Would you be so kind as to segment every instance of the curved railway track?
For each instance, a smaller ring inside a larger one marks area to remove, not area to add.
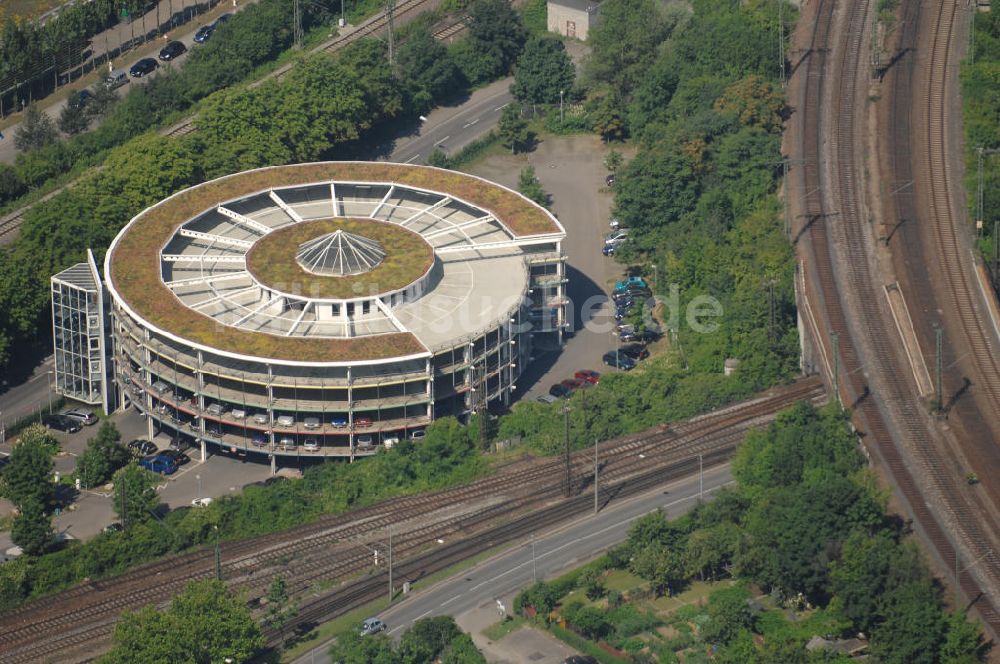
[[[437,538],[457,543],[504,525],[525,534],[536,510],[565,503],[565,461],[558,457],[511,463],[494,475],[462,488],[389,500],[371,507],[325,518],[294,530],[223,545],[223,573],[228,583],[253,598],[262,596],[274,575],[283,575],[293,592],[304,598],[316,594],[319,582],[344,581],[371,571],[372,547],[383,546],[387,527],[392,524],[395,557],[403,560],[437,548]],[[83,661],[105,646],[118,615],[124,610],[165,601],[191,579],[211,577],[214,569],[214,553],[209,549],[156,562],[125,574],[33,602],[0,617],[0,657],[4,662]],[[684,422],[602,443],[602,483],[627,482],[650,471],[695,462],[698,454],[710,459],[736,447],[748,429],[768,422],[777,411],[799,400],[822,399],[822,385],[813,378],[773,391],[768,395]],[[573,494],[588,501],[593,451],[582,450],[572,456]],[[341,601],[335,590],[309,601],[317,607],[337,607]],[[479,542],[482,548],[494,540]]]
[[[990,540],[976,511],[968,504],[933,439],[928,414],[910,385],[909,369],[900,351],[901,344],[883,309],[879,279],[869,261],[870,238],[863,209],[863,181],[855,151],[861,142],[856,120],[861,107],[858,84],[866,74],[862,58],[871,5],[863,0],[849,0],[840,6],[833,0],[819,0],[806,66],[798,72],[801,97],[797,116],[801,126],[802,188],[809,194],[804,201],[807,224],[800,232],[799,247],[807,265],[807,285],[829,330],[840,338],[836,351],[830,339],[816,340],[839,373],[842,402],[854,406],[854,419],[869,449],[882,461],[906,502],[916,525],[946,566],[957,560],[953,541],[938,519],[961,524],[962,544],[983,557],[978,570],[996,584],[999,558],[987,547]],[[971,573],[960,574],[961,586],[986,624],[995,632],[1000,628],[1000,616]],[[923,486],[914,477],[930,478],[931,486]],[[941,71],[947,65],[934,62],[932,66]],[[844,311],[850,309],[855,319],[849,320]],[[897,429],[894,439],[888,421]],[[838,19],[844,27],[835,30]]]

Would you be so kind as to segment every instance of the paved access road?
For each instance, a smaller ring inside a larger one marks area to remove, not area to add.
[[[424,164],[436,148],[440,148],[447,154],[453,154],[497,125],[503,108],[514,99],[508,90],[513,78],[505,78],[473,92],[467,101],[458,106],[440,107],[430,112],[415,136],[401,139],[397,141],[388,160],[397,162]]]
[[[462,627],[465,615],[485,609],[496,611],[497,599],[510,611],[514,595],[537,579],[551,579],[594,558],[624,540],[633,521],[643,515],[661,508],[671,517],[683,514],[697,504],[700,492],[700,478],[697,475],[666,484],[656,490],[621,503],[611,503],[598,514],[580,518],[554,531],[538,535],[533,540],[526,535],[521,544],[456,575],[425,589],[421,589],[378,616],[389,625],[389,633],[397,638],[415,621],[427,616],[454,615]],[[706,470],[703,480],[705,496],[732,481],[728,464]],[[328,643],[295,660],[294,664],[307,664],[313,661],[324,661]]]

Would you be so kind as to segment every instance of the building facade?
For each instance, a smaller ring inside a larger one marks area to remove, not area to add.
[[[101,407],[106,414],[110,409],[108,385],[106,337],[105,290],[92,253],[88,250],[86,262],[77,264],[53,276],[50,280],[53,330],[54,365],[52,383],[55,393],[81,402]]]
[[[119,394],[147,416],[151,435],[158,431],[180,441],[239,455],[357,458],[402,438],[418,438],[433,419],[446,415],[461,417],[491,404],[509,404],[518,377],[531,360],[533,347],[561,345],[566,324],[566,269],[561,244],[566,232],[551,214],[515,192],[472,176],[420,166],[341,162],[269,168],[230,176],[185,190],[141,213],[122,230],[107,253],[105,268],[111,305],[115,386]]]
[[[579,39],[583,41],[587,40],[590,29],[597,25],[599,18],[599,3],[592,0],[547,0],[547,30],[567,37]]]

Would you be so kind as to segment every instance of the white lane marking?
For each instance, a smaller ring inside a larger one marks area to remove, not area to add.
[[[612,524],[545,552],[538,553],[534,556],[536,561],[571,546],[577,545],[580,541],[592,538],[625,524],[629,523],[645,515],[638,514]],[[531,560],[527,560],[497,575],[470,588],[473,591],[487,584],[495,581],[521,568],[531,564]],[[698,499],[698,494],[693,495],[666,503],[663,507],[668,508],[689,501]],[[711,489],[713,491],[732,482],[728,482]]]
[[[476,119],[471,121],[463,126],[463,128],[467,128],[472,126],[479,122],[479,118]]]
[[[428,616],[431,612],[431,610],[428,610],[418,616],[414,619],[414,622],[423,618],[424,617]]]
[[[463,595],[459,594],[443,602],[442,601],[442,606],[444,606],[450,603],[459,599]]]
[[[416,154],[409,159],[404,162],[404,163],[409,164],[420,156],[419,154]]]
[[[449,135],[439,140],[434,143],[435,146],[439,145],[450,138],[450,135]]]
[[[504,108],[509,105],[509,102],[503,105],[498,107],[493,110],[495,111],[500,111]]]

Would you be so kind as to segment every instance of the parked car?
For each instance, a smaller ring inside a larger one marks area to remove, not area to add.
[[[562,380],[560,384],[574,391],[582,389],[587,389],[593,386],[592,384],[584,380],[573,378]]]
[[[611,244],[605,244],[601,251],[604,256],[613,256],[618,245],[618,244],[613,243]]]
[[[549,395],[556,398],[569,398],[573,393],[573,389],[562,384],[562,383],[552,384],[549,390]]]
[[[82,110],[88,105],[93,98],[93,94],[87,89],[84,89],[70,94],[67,100],[67,105],[74,110]]]
[[[166,383],[158,380],[153,383],[152,387],[154,391],[160,394],[163,394],[170,390],[170,386]]]
[[[216,29],[233,17],[233,13],[224,13],[217,18],[213,25]]]
[[[210,415],[216,417],[220,417],[227,411],[227,407],[220,403],[215,402],[210,404],[206,407],[205,412]]]
[[[396,434],[383,434],[382,440],[383,446],[387,449],[391,449],[394,445],[399,443],[400,437]]]
[[[558,401],[558,398],[553,396],[549,394],[545,394],[543,395],[539,395],[536,399],[537,402],[548,404]]]
[[[635,286],[630,286],[622,291],[613,291],[611,296],[614,301],[619,301],[623,299],[627,299],[640,300],[647,299],[653,295],[648,288],[643,288]]]
[[[254,446],[261,447],[267,446],[269,442],[269,437],[263,432],[257,431],[252,434],[251,442]]]
[[[127,73],[123,70],[118,69],[110,72],[103,82],[105,87],[109,90],[113,90],[128,83],[128,78]]]
[[[139,465],[143,468],[152,472],[167,475],[174,473],[177,469],[177,464],[170,458],[162,454],[157,454],[144,457],[139,460]]]
[[[319,450],[320,446],[318,440],[315,438],[306,438],[303,447],[305,451],[310,452],[314,452]]]
[[[102,530],[102,532],[107,533],[122,532],[124,529],[123,524],[119,522],[114,522],[106,526]]]
[[[158,451],[157,447],[152,441],[144,439],[134,439],[127,444],[127,448],[136,455],[141,456],[146,456],[154,454]]]
[[[580,370],[574,373],[574,378],[588,382],[595,385],[599,383],[600,373],[592,370]]]
[[[426,436],[426,431],[423,429],[418,429],[413,431],[409,435],[409,439],[412,441],[418,441],[424,439]]]
[[[644,289],[649,287],[643,278],[636,276],[632,276],[616,282],[614,289],[617,292],[622,292],[633,287]],[[616,232],[619,233],[624,233],[623,237],[627,236],[627,229],[622,229]]]
[[[355,440],[358,447],[372,447],[374,444],[374,440],[372,434],[363,434],[356,436]]]
[[[182,451],[175,449],[168,449],[160,452],[160,455],[167,457],[173,460],[176,465],[179,466],[183,465],[189,462],[190,458]]]
[[[620,222],[616,217],[612,217],[609,221],[609,227],[613,230],[617,230],[620,226]]]
[[[210,497],[200,497],[192,500],[192,506],[196,508],[201,508],[208,507],[214,500]]]
[[[129,71],[129,75],[134,78],[139,78],[150,74],[158,68],[158,64],[156,60],[152,58],[143,58],[134,64]]]
[[[242,408],[232,408],[231,415],[233,419],[241,420],[245,418],[247,414],[246,410]]]
[[[65,411],[61,414],[75,420],[84,425],[92,425],[97,423],[98,419],[94,412],[85,408],[74,408]]]
[[[200,27],[196,32],[193,38],[193,41],[200,44],[206,42],[212,35],[216,28],[215,24],[208,24]]]
[[[635,361],[643,360],[649,357],[650,354],[648,350],[643,344],[633,343],[621,347],[619,351]]]
[[[294,438],[286,435],[281,437],[279,441],[279,446],[282,450],[287,451],[296,449],[297,446]]]
[[[68,433],[74,433],[82,430],[82,425],[76,420],[65,415],[56,414],[54,415],[46,415],[42,417],[42,423],[46,429],[52,429]]]
[[[624,354],[616,351],[609,351],[603,355],[602,359],[604,364],[610,366],[626,371],[633,369],[636,365],[635,361]]]
[[[566,658],[561,664],[598,664],[598,660],[592,656],[586,655],[573,655]]]
[[[293,416],[289,415],[281,415],[276,418],[275,422],[277,426],[284,427],[293,427],[295,424],[295,420]]]
[[[357,427],[367,427],[371,426],[373,422],[371,418],[367,416],[359,416],[354,419],[354,425]]]
[[[615,184],[616,179],[614,173],[607,175],[605,179],[606,186],[611,187]]]
[[[222,425],[216,422],[206,422],[205,431],[209,434],[220,438],[223,434]]]
[[[320,418],[311,416],[304,418],[303,423],[303,427],[306,429],[319,429],[321,426],[321,422]]]
[[[252,415],[252,420],[257,424],[265,425],[269,423],[269,418],[267,412],[259,412]]]
[[[331,420],[331,425],[335,428],[346,428],[348,425],[348,421],[347,417],[343,416],[334,416]]]
[[[362,624],[360,630],[360,635],[363,636],[372,635],[387,630],[387,625],[382,620],[375,618],[367,618]]]
[[[181,41],[171,41],[160,51],[158,56],[160,60],[169,61],[174,59],[186,52],[187,48]]]

